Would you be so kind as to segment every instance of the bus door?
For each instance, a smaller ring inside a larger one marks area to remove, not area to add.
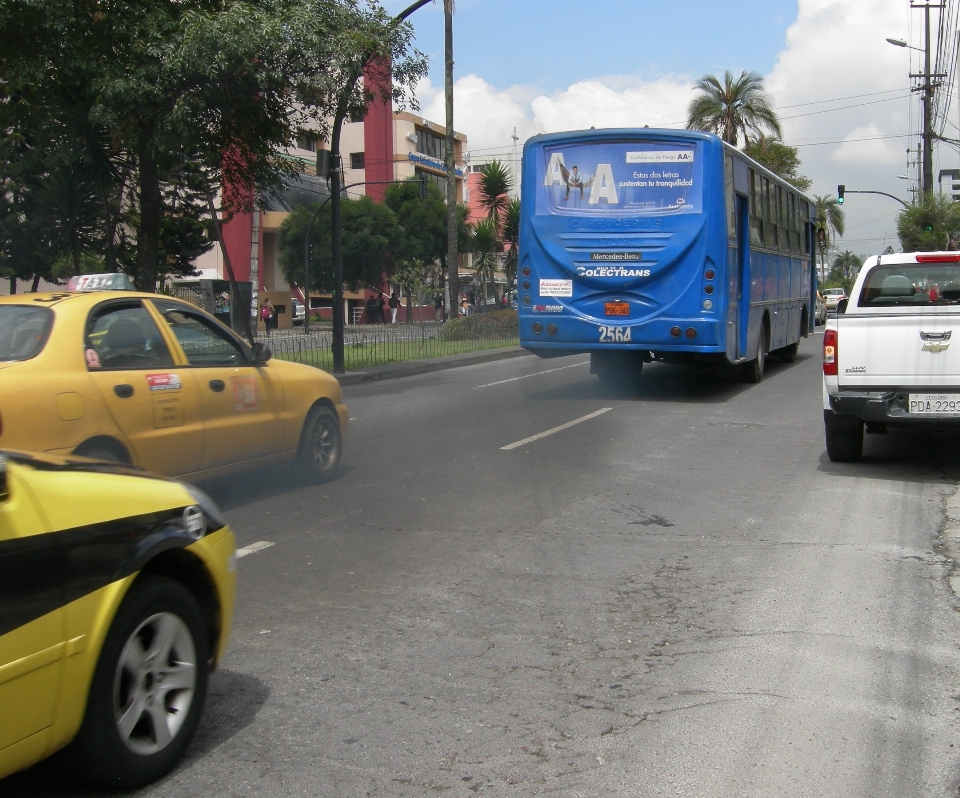
[[[737,211],[738,251],[739,259],[737,285],[737,299],[739,315],[737,337],[737,356],[743,358],[747,356],[748,333],[751,308],[750,283],[750,247],[749,224],[749,199],[738,194],[736,199]]]

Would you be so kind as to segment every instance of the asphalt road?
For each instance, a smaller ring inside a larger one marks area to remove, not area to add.
[[[804,342],[796,364],[771,364],[760,386],[720,380],[702,368],[650,365],[637,392],[608,387],[589,375],[585,356],[547,361],[527,357],[346,389],[352,421],[342,476],[330,486],[303,488],[284,469],[205,486],[225,508],[242,546],[270,543],[240,560],[237,618],[229,654],[214,678],[206,718],[186,761],[166,780],[139,793],[148,796],[576,796],[816,796],[905,798],[956,795],[960,779],[960,618],[938,537],[944,502],[960,480],[959,438],[896,434],[868,438],[862,464],[831,465],[822,444],[818,336]],[[14,796],[83,795],[54,766],[43,765],[0,784],[0,794]],[[558,427],[551,435],[505,448]]]

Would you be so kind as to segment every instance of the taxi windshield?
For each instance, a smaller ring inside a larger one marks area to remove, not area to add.
[[[960,263],[938,263],[896,264],[874,268],[866,277],[858,303],[861,306],[881,306],[954,305],[960,303]]]
[[[0,361],[22,361],[32,359],[43,349],[52,326],[54,315],[48,308],[23,305],[1,305],[0,310]]]

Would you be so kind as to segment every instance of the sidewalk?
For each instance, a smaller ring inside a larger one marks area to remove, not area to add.
[[[476,352],[392,363],[376,366],[360,371],[351,371],[341,375],[336,375],[341,385],[346,386],[415,375],[453,368],[530,355],[531,353],[519,347],[507,347],[499,349],[495,349]]]

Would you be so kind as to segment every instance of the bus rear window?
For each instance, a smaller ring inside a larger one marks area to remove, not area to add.
[[[547,146],[540,151],[542,179],[538,188],[537,214],[565,213],[612,215],[699,213],[701,209],[702,188],[701,181],[702,169],[697,157],[697,144],[672,142],[624,141]]]
[[[858,306],[905,306],[928,305],[955,305],[960,303],[960,263],[931,263],[927,264],[899,264],[875,268],[866,277],[858,302]]]
[[[20,361],[32,359],[42,350],[51,329],[54,315],[48,308],[22,305],[0,305],[0,361]]]

